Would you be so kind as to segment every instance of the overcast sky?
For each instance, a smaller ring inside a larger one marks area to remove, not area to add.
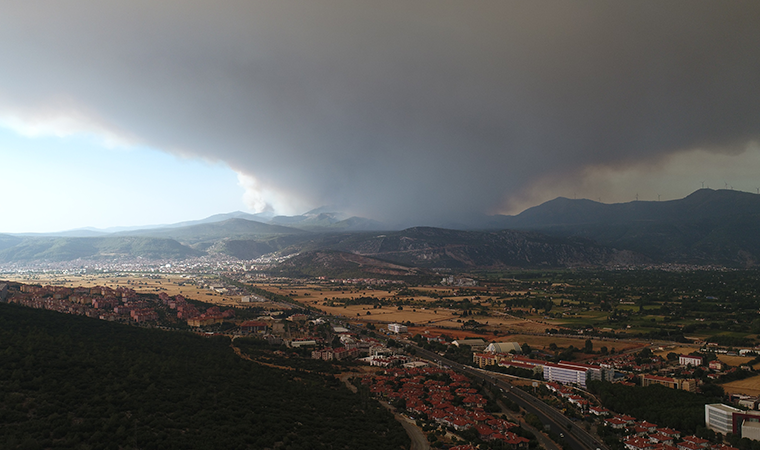
[[[760,1],[577,1],[317,0],[163,1],[28,0],[0,5],[0,232],[40,231],[178,222],[236,210],[297,214],[322,205],[333,205],[351,213],[392,223],[434,225],[472,214],[513,213],[558,196],[588,198],[606,203],[680,198],[703,186],[758,192],[760,179]]]

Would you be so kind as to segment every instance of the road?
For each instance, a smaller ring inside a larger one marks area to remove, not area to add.
[[[411,446],[410,450],[430,450],[430,445],[425,435],[415,422],[403,415],[397,412],[396,409],[387,402],[381,400],[380,403],[387,409],[393,413],[396,420],[401,423],[411,440]]]
[[[501,389],[504,396],[517,404],[529,413],[535,414],[544,425],[549,425],[552,432],[564,434],[564,440],[572,450],[608,450],[598,439],[560,412],[519,388],[514,388],[511,384],[497,378],[481,372],[471,367],[463,365],[447,359],[436,353],[425,350],[408,341],[404,341],[415,348],[418,356],[449,367],[478,379],[491,383]]]

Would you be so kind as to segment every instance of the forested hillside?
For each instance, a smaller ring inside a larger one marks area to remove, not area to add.
[[[43,448],[248,449],[271,448],[296,449],[408,449],[409,441],[401,426],[377,403],[352,393],[334,378],[296,371],[279,371],[244,360],[235,355],[227,338],[204,338],[191,334],[129,327],[86,318],[0,303],[0,448]]]

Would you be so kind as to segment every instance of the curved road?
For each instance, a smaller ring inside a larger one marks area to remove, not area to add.
[[[397,412],[395,408],[387,402],[380,400],[380,403],[393,414],[396,420],[401,423],[411,440],[411,446],[410,450],[430,450],[430,445],[425,435],[415,422],[403,415]]]

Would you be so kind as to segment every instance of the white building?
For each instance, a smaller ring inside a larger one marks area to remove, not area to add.
[[[505,342],[501,343],[491,343],[485,348],[485,352],[492,353],[522,353],[521,346],[516,342]]]
[[[556,363],[545,362],[543,366],[543,376],[546,381],[552,381],[564,384],[575,384],[585,389],[587,380],[602,380],[602,372],[601,367],[577,363],[564,362]]]
[[[756,440],[760,441],[760,421],[748,419],[742,423],[741,428],[741,434],[742,438],[747,438],[751,440]]]
[[[569,367],[547,362],[543,367],[543,376],[546,381],[552,381],[564,384],[575,384],[585,388],[587,379],[586,370],[578,368]]]
[[[679,358],[679,364],[685,366],[691,365],[696,367],[697,366],[701,366],[703,362],[703,358],[698,356],[680,355]]]
[[[736,408],[722,404],[705,404],[705,423],[706,427],[716,432],[723,433],[724,435],[729,432],[733,432],[733,413],[736,412],[741,413],[742,411]]]
[[[403,333],[407,333],[409,331],[408,330],[407,326],[400,324],[396,323],[392,323],[388,325],[388,330],[397,334]]]

